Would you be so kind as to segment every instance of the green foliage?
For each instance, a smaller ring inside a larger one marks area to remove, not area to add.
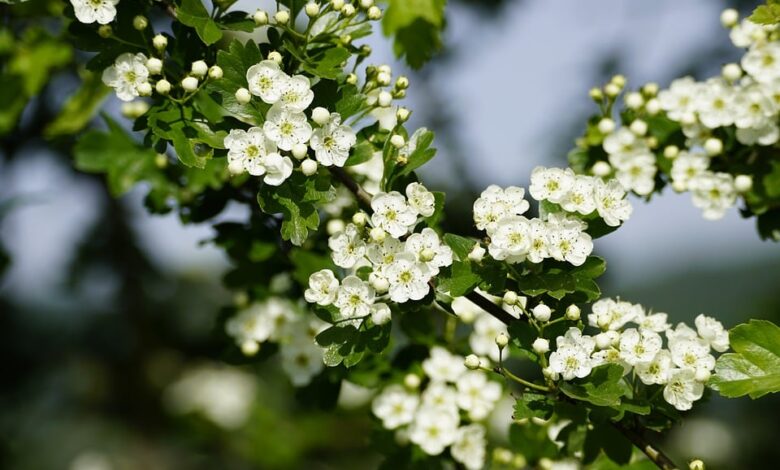
[[[208,83],[206,87],[207,92],[213,101],[233,117],[249,124],[257,125],[263,122],[265,113],[268,107],[261,104],[257,99],[245,104],[238,103],[234,95],[238,89],[247,87],[246,72],[248,68],[264,59],[258,45],[252,41],[248,41],[244,44],[237,40],[233,40],[227,50],[220,50],[217,54],[217,65],[223,69],[223,77],[219,80]]]
[[[731,347],[735,352],[722,355],[718,358],[715,371],[709,385],[722,395],[728,397],[738,397],[747,395],[754,399],[770,393],[780,392],[780,327],[768,321],[760,320],[751,320],[750,322],[736,326],[729,332]]]
[[[780,22],[780,4],[775,0],[768,0],[767,4],[756,7],[751,15],[747,18],[751,21],[758,24],[769,25],[773,25]]]
[[[220,28],[212,18],[201,0],[181,0],[179,7],[176,10],[177,19],[182,23],[195,29],[201,40],[207,45],[214,44],[222,38],[223,34]]]
[[[627,384],[622,380],[623,376],[623,370],[622,366],[614,364],[606,364],[595,368],[586,378],[560,384],[560,389],[563,393],[571,398],[578,400],[585,401],[597,406],[618,406],[621,401],[621,397],[625,396],[628,392]]]
[[[383,30],[386,36],[395,36],[394,50],[397,57],[404,57],[409,65],[415,68],[419,68],[435,54],[442,47],[441,36],[441,31],[445,24],[444,11],[446,0],[390,0],[389,4],[383,19]]]

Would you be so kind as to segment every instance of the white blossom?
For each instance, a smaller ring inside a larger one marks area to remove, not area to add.
[[[660,91],[658,95],[658,99],[661,107],[667,114],[670,119],[683,122],[692,122],[695,118],[695,106],[697,97],[702,86],[691,77],[683,77],[672,82],[669,89]]]
[[[615,227],[620,225],[623,221],[628,220],[632,212],[632,207],[626,199],[626,192],[622,185],[616,180],[610,180],[607,184],[597,179],[594,190],[597,212],[607,225]]]
[[[314,98],[314,94],[310,87],[311,87],[309,79],[305,76],[301,75],[296,75],[291,77],[286,77],[281,81],[280,88],[280,94],[279,103],[291,110],[297,112],[302,112],[310,105]]]
[[[234,173],[239,173],[245,171],[254,176],[260,176],[265,174],[267,170],[265,163],[266,156],[277,151],[277,147],[271,140],[266,138],[262,129],[258,127],[253,127],[246,131],[239,129],[234,129],[230,131],[229,135],[225,137],[224,144],[228,151],[227,157],[230,170]]]
[[[314,150],[317,161],[323,165],[342,167],[348,158],[350,150],[356,143],[356,133],[348,126],[341,124],[341,116],[337,113],[333,113],[327,122],[313,132],[311,139],[311,146]]]
[[[428,282],[431,276],[429,269],[423,264],[417,262],[414,256],[410,253],[401,253],[396,255],[394,260],[387,268],[385,272],[389,285],[389,291],[390,297],[394,302],[401,303],[411,300],[420,300],[427,295],[430,290],[430,286]]]
[[[308,122],[304,113],[294,111],[278,105],[274,105],[268,112],[263,128],[267,137],[274,142],[281,150],[291,151],[294,145],[307,143],[312,135],[312,127]]]
[[[531,183],[529,187],[529,192],[533,198],[539,201],[543,200],[547,200],[554,203],[558,203],[562,201],[574,183],[575,175],[571,169],[549,168],[538,166],[532,171],[531,178]]]
[[[729,334],[728,332],[719,321],[711,317],[700,314],[695,319],[695,324],[699,335],[713,350],[720,352],[725,352],[729,347]]]
[[[508,330],[504,323],[475,306],[479,310],[479,314],[474,322],[474,328],[469,337],[469,346],[472,352],[480,356],[487,356],[493,361],[498,362],[499,358],[499,349],[496,345],[495,339],[501,333],[507,334]]]
[[[409,206],[420,215],[424,217],[429,217],[433,215],[435,211],[435,196],[420,183],[411,183],[407,186],[405,191]]]
[[[733,176],[727,173],[713,173],[708,171],[698,175],[688,182],[688,186],[692,193],[693,205],[703,210],[703,218],[710,220],[714,220],[722,218],[725,214],[726,210],[732,207],[736,204],[737,194],[734,184]]]
[[[592,313],[588,315],[588,320],[590,325],[605,330],[619,330],[627,323],[633,321],[638,317],[642,306],[634,305],[628,302],[606,298],[595,302],[592,306]]]
[[[386,429],[392,430],[412,422],[419,403],[419,397],[415,394],[409,393],[401,385],[390,385],[383,390],[372,402],[372,413],[379,418]]]
[[[442,453],[446,447],[455,442],[459,420],[458,415],[438,408],[426,407],[421,407],[415,415],[409,431],[409,439],[420,447],[425,452],[430,455],[438,455]]]
[[[486,418],[493,409],[496,403],[501,397],[502,390],[500,385],[496,382],[490,381],[484,372],[478,371],[468,371],[459,377],[456,382],[457,392],[457,403],[459,407],[468,413],[469,418],[473,421],[480,421]]]
[[[309,286],[304,293],[305,300],[310,303],[316,303],[325,306],[333,303],[339,288],[339,282],[336,278],[331,270],[327,269],[323,269],[310,275],[309,280]]]
[[[658,333],[648,330],[629,328],[622,332],[619,344],[621,359],[630,365],[635,366],[641,363],[650,362],[662,348],[662,339]]]
[[[148,84],[149,71],[146,66],[147,58],[144,54],[123,53],[116,58],[114,64],[104,70],[102,76],[102,80],[105,85],[114,89],[117,97],[123,101],[131,101],[141,94],[138,88]]]
[[[741,63],[743,70],[759,83],[768,83],[780,78],[780,43],[776,42],[769,42],[753,46],[743,57]]]
[[[324,369],[323,352],[313,341],[307,340],[295,340],[291,342],[284,344],[280,351],[282,368],[291,381],[294,386],[301,387],[309,384],[314,376],[318,374]]]
[[[329,237],[328,244],[331,251],[331,257],[336,265],[343,268],[353,268],[359,261],[363,259],[366,253],[366,244],[363,240],[359,229],[354,224],[350,223],[343,230],[336,233]]]
[[[380,227],[394,237],[399,238],[406,234],[412,226],[416,223],[417,217],[414,210],[408,205],[403,195],[395,191],[388,193],[379,192],[372,198],[371,205],[373,212],[371,219],[372,223],[375,227]]]
[[[280,186],[285,180],[291,176],[293,168],[292,160],[288,157],[283,157],[277,153],[270,153],[264,157],[262,163],[266,171],[263,181],[267,184],[273,186]]]
[[[701,369],[710,371],[714,369],[715,363],[715,359],[709,352],[709,346],[698,339],[694,340],[677,341],[669,345],[673,363],[680,368],[686,369],[690,369],[694,371]]]
[[[670,372],[672,368],[671,354],[668,350],[662,349],[655,355],[651,361],[647,362],[639,363],[635,365],[635,371],[642,382],[647,385],[658,384],[665,384],[668,380]]]
[[[706,171],[709,166],[709,157],[700,152],[691,152],[683,151],[673,160],[671,172],[671,176],[676,188],[683,190],[687,189],[689,183],[692,179]]]
[[[355,275],[345,277],[339,289],[334,304],[340,311],[340,319],[357,319],[371,315],[371,306],[374,302],[375,297],[375,293],[373,288]]]
[[[104,25],[113,21],[117,13],[116,6],[120,0],[70,0],[73,6],[75,15],[78,21],[82,23],[89,24],[96,22],[99,24]]]
[[[704,388],[703,384],[695,380],[695,372],[689,369],[673,369],[669,374],[669,378],[667,383],[663,390],[664,399],[678,410],[682,411],[689,410],[692,406],[693,402],[701,398]]]
[[[246,77],[248,84],[248,88],[251,94],[260,97],[265,103],[274,104],[280,100],[284,84],[288,77],[280,68],[276,62],[271,60],[265,60],[252,66],[247,70]]]
[[[435,346],[430,350],[430,356],[422,362],[422,367],[426,375],[434,382],[456,382],[461,375],[466,372],[464,362],[464,358],[453,354],[443,347]]]
[[[451,454],[453,459],[463,464],[467,470],[479,470],[483,468],[485,464],[486,448],[487,443],[485,436],[485,431],[484,427],[478,424],[472,424],[458,428],[455,441],[451,447]]]
[[[560,375],[564,380],[571,380],[575,378],[583,378],[590,374],[592,367],[591,360],[588,353],[581,347],[568,344],[565,344],[550,354],[549,361],[550,370]]]
[[[436,231],[430,228],[426,227],[419,233],[415,233],[409,236],[405,244],[405,250],[414,255],[418,263],[424,264],[432,276],[439,273],[439,268],[451,265],[453,257],[451,248],[445,244],[442,244]]]
[[[497,260],[505,260],[509,263],[518,263],[524,261],[528,252],[529,252],[531,239],[530,234],[530,223],[524,216],[508,216],[499,220],[491,234],[490,244],[488,250],[491,256]]]

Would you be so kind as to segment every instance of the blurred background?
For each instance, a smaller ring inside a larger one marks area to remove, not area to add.
[[[0,346],[6,378],[0,386],[0,467],[12,469],[257,468],[375,468],[378,460],[366,447],[370,426],[364,390],[342,389],[341,408],[335,415],[300,408],[287,381],[274,365],[232,367],[215,361],[227,349],[214,330],[220,309],[232,300],[219,281],[229,262],[219,249],[201,242],[214,236],[209,226],[183,226],[175,216],[150,216],[142,206],[143,189],[113,201],[101,179],[74,171],[69,155],[40,138],[38,123],[50,118],[78,82],[65,73],[25,110],[22,130],[3,140],[0,150],[0,296]],[[453,227],[469,226],[471,201],[488,184],[527,186],[534,165],[566,165],[566,155],[594,107],[586,92],[618,72],[626,75],[631,88],[652,80],[666,87],[671,79],[689,73],[699,78],[718,74],[721,66],[740,57],[719,22],[720,11],[729,5],[747,14],[757,2],[727,2],[708,0],[633,2],[621,0],[512,1],[450,0],[444,51],[418,73],[393,60],[390,42],[378,35],[369,39],[377,63],[385,62],[412,79],[406,106],[415,111],[410,125],[435,130],[439,156],[421,172],[429,187],[448,191],[448,224]],[[670,314],[672,321],[689,321],[705,312],[732,326],[750,317],[780,321],[780,245],[760,241],[752,220],[741,219],[735,209],[719,222],[706,222],[687,196],[667,191],[649,204],[636,203],[633,218],[620,230],[597,242],[596,250],[609,261],[609,270],[600,283],[605,292]],[[760,468],[780,458],[776,437],[780,396],[726,401],[715,396],[669,436],[665,447],[678,459],[702,456],[712,469]],[[264,3],[244,0],[237,6],[250,11]],[[104,110],[118,115],[118,103],[110,98]],[[235,209],[220,216],[226,221],[244,216]]]

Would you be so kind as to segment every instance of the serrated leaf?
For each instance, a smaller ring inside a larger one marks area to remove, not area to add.
[[[444,241],[452,250],[460,260],[464,260],[468,259],[468,255],[471,251],[477,242],[472,239],[449,233],[448,233],[443,236]]]
[[[606,364],[594,368],[591,373],[586,378],[573,381],[562,381],[559,388],[562,392],[571,398],[588,402],[598,406],[615,406],[620,404],[620,399],[627,391],[625,384],[622,380],[623,374],[623,370],[622,366],[614,364]]]
[[[213,44],[222,38],[223,33],[218,25],[211,17],[201,0],[182,0],[180,5],[176,10],[177,19],[182,23],[195,29],[201,40],[207,45]]]
[[[776,4],[769,4],[765,5],[761,5],[756,8],[748,19],[755,23],[765,25],[772,25],[780,22],[780,5]]]
[[[529,392],[525,392],[515,402],[513,418],[516,419],[540,418],[546,420],[553,414],[553,404],[547,395]]]
[[[780,327],[771,322],[763,320],[752,320],[747,323],[736,326],[729,333],[730,344],[734,352],[721,355],[717,360],[715,373],[708,384],[722,395],[731,398],[747,395],[754,399],[768,394],[780,391]]]

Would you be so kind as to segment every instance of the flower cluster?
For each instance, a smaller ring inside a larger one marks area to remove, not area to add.
[[[406,188],[406,197],[399,192],[379,193],[374,196],[371,203],[373,213],[370,218],[364,213],[360,212],[341,230],[330,236],[328,243],[334,263],[340,267],[354,272],[339,282],[331,270],[322,270],[311,275],[305,297],[307,301],[323,306],[334,305],[339,311],[337,321],[350,321],[357,324],[370,316],[375,324],[385,324],[390,318],[390,310],[387,304],[375,301],[385,298],[397,303],[420,300],[430,292],[429,281],[440,269],[452,263],[452,250],[440,240],[439,235],[431,228],[423,228],[420,232],[412,233],[420,218],[431,216],[435,209],[435,197],[420,183],[411,183]],[[366,280],[357,275],[357,269],[370,266],[370,273]]]
[[[584,335],[579,328],[572,327],[562,336],[556,338],[556,350],[550,354],[547,374],[555,379],[571,380],[588,376],[594,367],[604,364],[617,364],[623,367],[624,374],[634,373],[645,386],[663,385],[663,396],[665,400],[679,410],[689,410],[694,402],[701,398],[704,388],[715,365],[715,358],[710,351],[725,352],[729,346],[728,334],[719,321],[701,314],[695,320],[695,330],[681,322],[672,329],[665,313],[648,313],[641,305],[606,298],[592,304],[592,313],[587,316],[590,326],[598,328],[602,331],[594,336]],[[666,336],[666,349],[662,335]],[[627,328],[630,323],[636,326]]]
[[[117,13],[116,6],[120,0],[70,0],[76,17],[79,22],[87,24],[91,24],[97,22],[98,24],[105,25],[113,21]]]
[[[327,325],[316,317],[305,312],[301,306],[283,297],[270,297],[265,300],[253,303],[241,310],[225,324],[226,333],[232,337],[245,355],[255,355],[263,342],[272,342],[279,345],[283,369],[295,386],[305,386],[324,368],[323,351],[313,340]]]
[[[386,387],[374,399],[372,405],[373,414],[380,419],[384,428],[395,431],[398,441],[411,441],[429,455],[440,455],[448,446],[453,459],[470,469],[482,469],[485,463],[486,449],[485,427],[480,423],[486,419],[502,395],[502,386],[497,382],[491,381],[483,371],[465,369],[463,357],[452,354],[442,347],[433,347],[428,358],[422,362],[422,368],[427,379],[423,385],[420,377],[416,375],[407,376],[403,385],[395,384]]]
[[[533,263],[539,263],[548,258],[565,261],[577,266],[582,265],[592,251],[593,245],[590,235],[584,232],[589,225],[580,217],[599,215],[609,226],[618,226],[630,216],[632,208],[625,198],[625,190],[615,181],[604,182],[597,178],[575,174],[569,169],[536,167],[532,173],[529,192],[534,199],[555,204],[562,209],[543,213],[541,218],[529,219],[521,215],[531,207],[524,198],[525,192],[523,188],[511,186],[503,189],[495,185],[489,186],[475,202],[473,207],[474,221],[478,229],[487,231],[490,238],[488,250],[492,258],[510,263],[519,263],[527,260]]]

